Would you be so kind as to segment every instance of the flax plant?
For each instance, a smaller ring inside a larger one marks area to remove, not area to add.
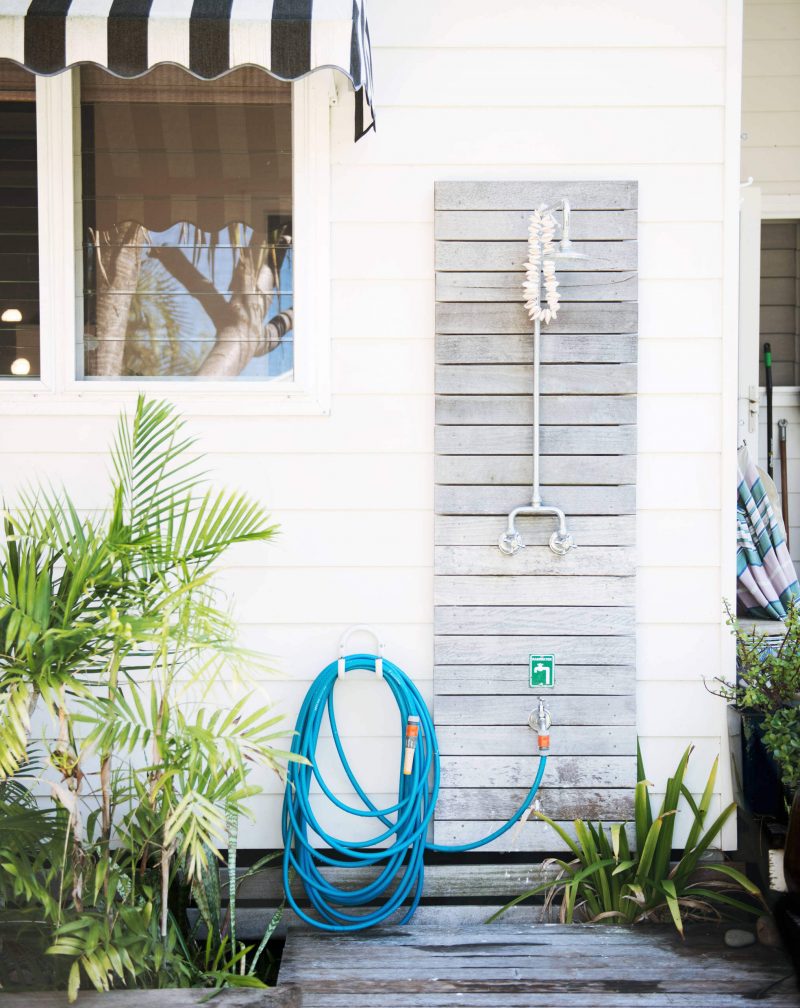
[[[683,937],[685,919],[719,919],[724,911],[759,914],[763,912],[763,899],[758,888],[745,875],[730,865],[705,859],[722,828],[737,808],[734,802],[709,823],[718,763],[715,759],[698,803],[683,782],[693,747],[686,748],[672,777],[668,778],[665,795],[658,812],[654,813],[640,752],[637,759],[638,773],[634,801],[633,846],[625,823],[606,825],[574,820],[574,838],[562,826],[539,812],[534,815],[553,829],[574,857],[570,860],[554,858],[545,863],[558,869],[557,877],[521,894],[488,919],[492,922],[513,906],[543,893],[546,918],[557,905],[559,921],[626,925],[671,920]],[[675,820],[682,798],[692,819],[684,850],[677,862],[672,862]]]
[[[220,850],[260,789],[251,772],[260,766],[280,773],[287,754],[274,747],[281,730],[268,702],[257,703],[253,670],[265,670],[262,658],[238,645],[236,623],[214,582],[215,564],[232,545],[268,541],[276,530],[261,507],[240,494],[212,489],[181,420],[167,403],[139,399],[133,417],[120,419],[113,450],[109,509],[94,517],[81,516],[67,493],[44,489],[23,494],[19,507],[5,512],[0,566],[0,931],[6,954],[0,973],[3,984],[24,984],[46,951],[53,985],[65,985],[73,1000],[85,977],[98,991],[120,986],[262,983],[242,968],[250,950],[237,940],[233,927],[212,929],[201,943],[185,912],[192,893],[207,926],[209,879],[216,873]],[[36,723],[46,752],[38,770],[29,757]],[[32,787],[49,788],[51,800],[33,801]],[[227,683],[235,693],[224,705],[219,702]]]

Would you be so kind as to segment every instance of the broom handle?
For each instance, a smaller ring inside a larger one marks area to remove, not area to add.
[[[767,470],[770,478],[774,478],[773,420],[773,391],[772,358],[771,347],[770,343],[764,343],[763,347],[764,355],[767,413]]]
[[[781,507],[786,536],[786,540],[787,548],[789,548],[789,502],[788,479],[787,442],[787,422],[785,418],[778,421],[779,439],[779,449],[781,476]]]

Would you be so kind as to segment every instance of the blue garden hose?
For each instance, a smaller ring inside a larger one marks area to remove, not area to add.
[[[509,831],[535,799],[546,767],[546,755],[540,754],[534,782],[516,813],[508,822],[481,840],[457,845],[438,845],[426,841],[440,786],[440,760],[434,724],[424,699],[405,671],[382,658],[382,674],[397,703],[403,733],[410,715],[420,718],[418,742],[411,773],[404,776],[401,764],[397,804],[379,809],[365,793],[347,759],[337,727],[333,699],[339,668],[336,660],[326,667],[311,684],[298,717],[292,751],[309,762],[290,762],[283,808],[283,882],[289,905],[302,920],[326,932],[354,932],[380,924],[408,904],[400,924],[411,920],[423,892],[425,851],[460,853],[480,848]],[[311,806],[309,793],[314,778],[329,802],[349,815],[377,820],[377,833],[368,840],[350,841],[333,836],[321,826]],[[316,761],[319,732],[327,710],[333,739],[342,767],[364,807],[355,808],[340,800],[328,786]],[[382,866],[376,878],[356,890],[345,890],[330,883],[319,870],[322,864],[343,867]],[[344,660],[344,671],[376,671],[376,655],[355,653]],[[298,877],[318,918],[300,907],[291,891],[292,872]],[[312,847],[312,833],[330,849],[330,853]],[[379,903],[377,908],[363,914],[347,911]]]

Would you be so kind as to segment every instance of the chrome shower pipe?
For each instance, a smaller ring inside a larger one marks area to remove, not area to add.
[[[558,555],[565,555],[574,544],[573,539],[567,528],[565,514],[560,508],[542,504],[540,484],[540,363],[541,323],[538,319],[534,321],[533,348],[533,415],[532,430],[533,436],[532,457],[533,471],[531,504],[518,507],[509,513],[506,531],[499,538],[498,545],[501,551],[508,555],[514,555],[525,545],[516,527],[516,518],[520,516],[531,516],[550,515],[558,519],[558,528],[551,537],[549,543],[550,549]]]

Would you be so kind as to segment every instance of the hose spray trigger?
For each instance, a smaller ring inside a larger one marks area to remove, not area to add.
[[[407,776],[412,773],[413,762],[418,740],[420,721],[420,717],[413,715],[409,715],[407,721],[405,736],[404,763],[403,764],[403,775]]]

